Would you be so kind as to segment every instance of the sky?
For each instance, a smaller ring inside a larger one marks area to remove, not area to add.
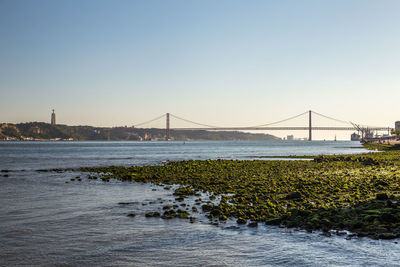
[[[50,121],[51,108],[56,110],[57,123],[71,125],[114,126],[134,125],[168,113],[194,121],[217,126],[253,126],[281,120],[311,110],[339,119],[367,125],[394,127],[394,122],[400,119],[400,1],[394,0],[338,0],[334,1],[306,0],[281,1],[193,0],[125,0],[57,0],[0,0],[0,122]],[[348,138],[349,133],[315,133],[320,139],[333,137]],[[308,122],[306,116],[286,125],[306,126]],[[316,118],[315,126],[340,125]],[[293,134],[297,137],[307,137],[307,132],[279,133],[273,133],[282,136]],[[190,126],[172,118],[171,127]],[[165,123],[162,119],[148,126],[164,127]]]

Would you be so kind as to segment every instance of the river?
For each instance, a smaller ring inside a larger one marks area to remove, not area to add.
[[[200,215],[194,224],[179,219],[165,220],[158,218],[145,218],[145,213],[173,200],[172,191],[152,184],[141,184],[115,181],[107,182],[86,179],[87,174],[74,171],[64,172],[38,172],[37,169],[64,168],[75,168],[84,166],[133,165],[159,164],[163,161],[194,159],[222,159],[272,160],[261,156],[274,156],[359,153],[366,151],[356,142],[290,141],[249,142],[241,141],[192,141],[188,142],[0,142],[0,187],[0,266],[19,266],[23,265],[48,266],[253,266],[366,266],[394,266],[400,263],[400,240],[374,240],[367,238],[353,238],[348,240],[343,236],[334,235],[327,237],[318,232],[310,233],[299,230],[260,225],[256,228],[238,226],[232,221],[217,226],[209,223],[208,219]],[[132,212],[138,215],[133,218],[126,215]]]

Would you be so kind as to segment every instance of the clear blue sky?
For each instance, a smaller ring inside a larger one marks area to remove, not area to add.
[[[167,112],[196,121],[219,126],[241,126],[262,124],[292,116],[310,109],[338,118],[373,125],[391,126],[400,118],[400,1],[393,0],[293,1],[223,1],[159,0],[128,1],[72,0],[60,1],[0,0],[0,122],[50,121],[51,108],[56,109],[58,123],[64,124],[105,126],[130,125],[147,120]]]

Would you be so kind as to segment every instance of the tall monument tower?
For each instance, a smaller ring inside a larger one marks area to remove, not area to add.
[[[56,116],[53,108],[51,116],[51,125],[55,125],[56,123]]]

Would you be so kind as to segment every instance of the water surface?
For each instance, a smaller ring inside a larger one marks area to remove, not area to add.
[[[320,234],[262,225],[255,229],[244,226],[237,227],[236,223],[229,221],[218,226],[211,225],[205,217],[199,214],[195,223],[191,224],[185,220],[164,220],[157,218],[145,218],[144,214],[173,201],[172,191],[155,185],[113,181],[106,183],[99,180],[87,180],[85,174],[77,172],[55,173],[41,173],[34,170],[49,168],[70,168],[86,166],[161,164],[162,160],[172,160],[220,158],[233,159],[250,159],[255,156],[302,155],[356,153],[364,152],[362,148],[351,148],[359,145],[354,142],[185,142],[96,142],[0,142],[0,170],[11,170],[0,173],[0,183],[0,266],[36,265],[97,266],[274,266],[344,266],[396,266],[400,261],[400,246],[396,240],[382,241],[365,238],[346,240],[344,236],[325,237]],[[138,215],[133,218],[126,215],[132,212]],[[78,176],[83,180],[70,181]],[[118,202],[130,202],[123,206]]]

